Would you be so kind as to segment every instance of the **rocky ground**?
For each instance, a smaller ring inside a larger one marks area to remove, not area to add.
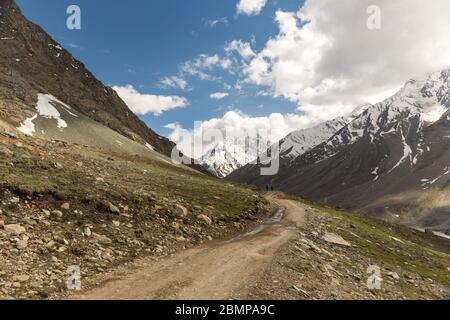
[[[122,270],[128,275],[134,268],[133,261],[144,259],[147,267],[153,258],[163,264],[167,255],[203,244],[208,248],[215,248],[210,241],[241,233],[246,229],[257,227],[274,211],[258,191],[218,180],[192,171],[174,167],[169,163],[96,150],[80,145],[29,138],[3,128],[0,134],[0,299],[35,299],[65,297],[68,293],[66,282],[70,277],[69,266],[80,266],[83,288],[96,288]],[[264,252],[274,252],[262,270],[246,279],[244,288],[230,296],[233,298],[268,299],[442,299],[448,297],[448,284],[450,280],[450,241],[435,236],[351,213],[322,206],[299,199],[294,199],[306,213],[307,218],[302,225],[291,229],[287,226],[284,232],[293,233],[292,239],[280,250],[264,251],[253,254],[256,260]],[[370,290],[367,285],[368,268],[372,266],[380,267],[381,289]],[[238,257],[246,249],[232,251],[237,263],[247,260]],[[240,240],[232,244],[224,243],[224,249],[239,244]],[[271,239],[262,234],[260,238],[263,243]],[[241,243],[256,245],[251,238]],[[218,254],[215,249],[210,254]]]
[[[433,235],[359,216],[355,214],[320,206],[301,200],[307,207],[307,224],[296,232],[296,237],[290,244],[280,251],[269,266],[255,277],[253,285],[249,286],[246,298],[267,299],[442,299],[450,299],[450,242],[446,239],[441,239]],[[380,287],[376,286],[375,270],[380,270]]]
[[[268,213],[265,200],[253,190],[229,184],[201,174],[175,167],[170,164],[139,157],[132,157],[103,152],[79,145],[71,145],[58,141],[47,141],[20,136],[15,133],[1,130],[0,140],[0,299],[23,298],[48,298],[66,291],[66,281],[69,277],[68,270],[69,266],[79,266],[84,279],[96,279],[113,268],[141,256],[164,256],[171,252],[239,232],[256,223]]]

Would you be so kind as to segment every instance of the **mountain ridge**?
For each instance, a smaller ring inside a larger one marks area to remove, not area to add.
[[[447,193],[445,179],[450,171],[448,167],[450,140],[444,137],[450,136],[449,100],[450,84],[450,68],[437,72],[431,73],[422,79],[409,81],[393,96],[377,104],[365,108],[360,115],[344,126],[326,141],[309,150],[288,163],[283,163],[278,174],[271,177],[259,176],[259,166],[249,165],[238,170],[230,175],[227,179],[256,185],[262,188],[270,183],[276,189],[322,202],[359,210],[381,217],[399,216],[402,223],[436,228],[444,230],[450,229],[450,219],[435,221],[430,217],[426,226],[418,216],[442,216],[438,208],[426,208],[414,217],[407,202],[396,203],[393,210],[387,210],[379,200],[384,197],[398,195],[415,190],[429,192],[433,189],[443,188],[442,192]]]
[[[131,111],[113,89],[104,85],[85,67],[83,63],[77,60],[48,35],[42,28],[26,19],[22,14],[20,9],[13,0],[0,0],[0,13],[3,22],[0,26],[0,71],[3,75],[0,79],[2,90],[1,94],[5,98],[0,116],[11,119],[16,127],[23,121],[23,114],[22,110],[28,114],[33,111],[30,107],[36,105],[38,93],[50,94],[72,107],[84,115],[141,144],[149,143],[158,151],[169,157],[175,144],[164,137],[157,134],[152,130]]]

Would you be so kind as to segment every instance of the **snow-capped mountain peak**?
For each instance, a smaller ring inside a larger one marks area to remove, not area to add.
[[[225,177],[234,171],[249,163],[253,162],[263,150],[265,151],[270,144],[263,138],[259,136],[255,138],[252,138],[248,136],[241,137],[227,136],[224,140],[216,145],[204,154],[202,158],[202,163],[210,172],[219,177]]]

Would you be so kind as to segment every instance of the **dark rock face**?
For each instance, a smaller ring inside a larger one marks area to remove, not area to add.
[[[129,138],[140,143],[149,143],[158,151],[169,156],[175,144],[165,138],[160,136],[147,127],[138,117],[132,113],[115,91],[99,82],[93,74],[88,71],[82,63],[76,60],[44,31],[38,26],[28,21],[22,14],[20,10],[13,0],[0,0],[0,101],[0,117],[16,126],[20,123],[33,108],[36,103],[38,93],[48,93],[71,106],[79,112]]]

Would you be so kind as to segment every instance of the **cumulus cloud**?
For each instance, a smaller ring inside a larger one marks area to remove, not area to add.
[[[229,94],[225,92],[218,92],[214,93],[209,96],[211,99],[218,100],[224,99],[225,97],[229,96]]]
[[[186,80],[180,77],[176,76],[169,76],[171,77],[166,77],[160,80],[160,86],[163,88],[167,88],[180,89],[184,90],[186,89],[188,84]]]
[[[312,122],[331,118],[350,111],[356,106],[369,102],[377,102],[391,94],[410,78],[419,76],[450,66],[450,20],[447,15],[450,10],[450,0],[435,0],[431,3],[420,0],[348,0],[344,1],[326,0],[307,0],[302,8],[297,12],[276,12],[276,19],[279,29],[278,35],[268,40],[264,48],[259,52],[244,66],[245,82],[267,87],[264,92],[269,92],[276,97],[283,97],[298,104],[300,109]],[[381,30],[369,30],[367,23],[369,16],[367,10],[370,5],[377,5],[381,10]],[[234,48],[243,46],[235,44]]]
[[[246,134],[255,137],[257,134],[270,141],[276,141],[281,139],[291,132],[310,125],[309,119],[304,116],[293,114],[286,114],[274,113],[264,117],[252,117],[238,110],[232,110],[225,113],[222,118],[216,118],[196,123],[195,128],[191,130],[187,130],[177,123],[173,123],[166,126],[171,132],[168,138],[176,143],[179,149],[185,154],[196,159],[200,159],[211,147],[222,141],[209,141],[204,138],[205,133],[210,132],[221,132],[222,136],[241,137]]]
[[[222,70],[230,70],[232,66],[232,61],[229,59],[220,57],[218,54],[212,55],[203,54],[198,57],[192,60],[190,60],[182,64],[180,68],[181,74],[190,76],[194,76],[199,78],[203,80],[218,80],[208,72],[218,68]]]
[[[157,116],[161,115],[164,112],[172,109],[185,107],[188,103],[187,99],[183,97],[175,96],[163,96],[144,94],[139,93],[132,85],[128,85],[126,86],[114,86],[113,88],[135,114],[141,115],[145,115],[149,113],[152,113]]]
[[[256,15],[260,14],[262,10],[265,6],[267,2],[267,0],[240,0],[237,5],[237,13],[240,14],[252,15]]]
[[[233,54],[234,53],[238,53],[244,60],[248,60],[255,57],[255,53],[252,48],[250,43],[246,42],[244,42],[241,40],[234,40],[230,42],[225,46],[225,52],[229,55]]]

